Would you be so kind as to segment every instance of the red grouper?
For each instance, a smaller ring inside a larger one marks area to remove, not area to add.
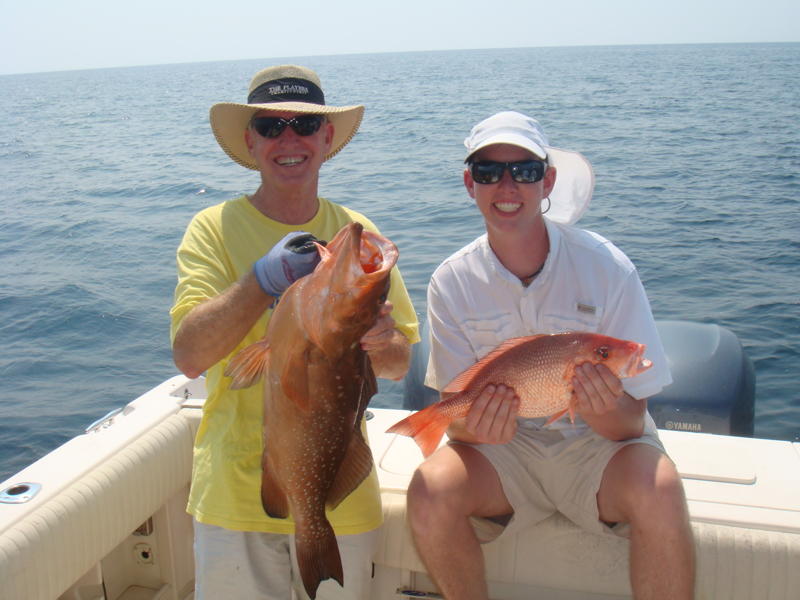
[[[360,339],[375,323],[389,287],[389,275],[398,258],[398,249],[389,239],[363,229],[361,223],[349,223],[326,246],[318,245],[321,260],[313,272],[292,284],[282,296],[270,320],[264,338],[239,352],[230,364],[225,374],[233,378],[232,389],[248,387],[264,377],[264,413],[261,499],[265,512],[273,518],[294,518],[297,561],[305,590],[314,599],[320,582],[331,577],[343,586],[343,570],[334,531],[326,516],[326,508],[332,510],[366,478],[373,468],[372,453],[361,432],[361,420],[369,401],[378,388],[368,354],[361,348]]]
[[[645,345],[592,333],[571,332],[514,338],[505,341],[450,382],[442,391],[454,394],[415,413],[392,426],[388,431],[413,437],[426,457],[434,452],[449,424],[455,419],[466,416],[473,402],[488,384],[502,384],[513,388],[520,399],[519,416],[529,418],[549,416],[548,424],[567,414],[574,420],[571,402],[573,391],[572,380],[576,366],[585,362],[605,365],[619,378],[634,376],[650,368],[653,363],[643,357]]]

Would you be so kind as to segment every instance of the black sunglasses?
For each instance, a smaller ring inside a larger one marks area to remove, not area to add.
[[[547,166],[545,162],[540,160],[524,160],[526,161],[508,162],[484,161],[474,162],[469,165],[469,169],[473,179],[476,183],[483,184],[494,184],[499,182],[502,178],[504,172],[507,168],[513,180],[518,183],[534,183],[541,180],[544,176]]]
[[[320,128],[324,120],[322,115],[310,115],[299,115],[287,120],[281,117],[256,117],[251,120],[251,125],[260,136],[267,138],[275,138],[281,135],[281,134],[289,125],[298,136],[310,136],[317,132]]]

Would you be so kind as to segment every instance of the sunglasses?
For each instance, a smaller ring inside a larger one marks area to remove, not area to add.
[[[497,183],[502,179],[504,171],[508,170],[513,180],[518,183],[534,183],[541,180],[544,176],[547,166],[544,161],[536,160],[524,160],[526,161],[508,162],[482,161],[471,163],[469,167],[473,179],[476,183],[483,184],[493,184]]]
[[[289,125],[298,136],[310,136],[317,132],[320,128],[324,120],[323,115],[311,115],[299,115],[287,120],[280,117],[256,117],[251,120],[251,125],[256,132],[263,137],[268,138],[275,138],[281,135],[281,134]]]

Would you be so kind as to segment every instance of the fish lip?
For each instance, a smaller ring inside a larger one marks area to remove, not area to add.
[[[396,245],[387,238],[383,236],[364,229],[361,234],[362,238],[366,238],[370,242],[376,246],[381,252],[382,257],[381,266],[371,273],[365,275],[373,277],[377,275],[381,275],[392,268],[396,263],[399,256],[399,251]]]
[[[653,366],[652,361],[644,357],[644,353],[647,347],[643,344],[637,344],[637,350],[632,354],[627,367],[627,371],[631,377],[632,376],[637,375],[647,370]]]
[[[340,239],[341,241],[330,242],[327,246],[328,252],[320,253],[324,261],[329,254],[338,252],[342,244],[351,243],[352,252],[359,256],[365,240],[375,246],[381,252],[381,265],[370,273],[364,272],[360,274],[371,278],[375,278],[383,275],[395,265],[399,256],[399,250],[393,242],[384,236],[366,229],[357,220],[346,225],[349,229],[348,235]]]

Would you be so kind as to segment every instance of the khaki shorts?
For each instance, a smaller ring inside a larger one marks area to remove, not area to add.
[[[505,494],[514,511],[510,518],[473,518],[472,522],[479,540],[484,543],[503,535],[512,535],[547,518],[556,512],[560,512],[580,527],[593,532],[627,535],[627,527],[609,526],[600,521],[596,498],[605,468],[616,452],[627,445],[641,443],[650,445],[666,453],[659,439],[655,424],[648,413],[645,423],[645,430],[642,437],[619,442],[606,439],[587,428],[585,433],[569,438],[557,430],[531,429],[525,427],[526,423],[522,420],[515,436],[509,443],[501,445],[474,445],[491,463],[498,474]]]
[[[195,600],[216,600],[228,598],[245,598],[249,600],[308,600],[299,575],[294,547],[294,535],[236,531],[194,521],[195,587]],[[360,534],[337,536],[344,576],[345,589],[332,579],[322,581],[317,592],[316,600],[371,600],[372,559],[377,542],[379,529]]]

